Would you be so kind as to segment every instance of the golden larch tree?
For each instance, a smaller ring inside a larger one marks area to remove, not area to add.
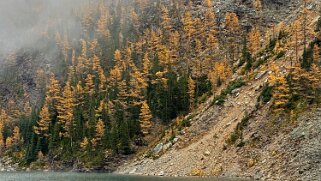
[[[239,20],[237,15],[233,12],[227,12],[225,15],[225,29],[227,36],[227,43],[228,49],[227,53],[228,53],[230,58],[231,64],[235,62],[232,62],[237,58],[238,58],[237,50],[238,44],[239,35],[240,31]]]
[[[316,65],[319,65],[320,61],[320,49],[318,45],[316,43],[313,48],[313,60]]]
[[[94,76],[90,74],[88,74],[85,80],[84,92],[87,94],[89,94],[91,97],[95,92],[95,88],[94,90],[95,86],[94,81]]]
[[[4,140],[3,135],[4,122],[0,120],[0,152],[1,150],[4,146],[4,141],[3,138]]]
[[[83,39],[80,40],[81,46],[81,57],[85,59],[87,58],[87,42]]]
[[[289,100],[289,86],[285,78],[283,77],[278,77],[280,78],[276,78],[274,86],[275,86],[274,91],[273,89],[274,105],[274,111],[276,112],[284,110],[285,105],[286,105]]]
[[[165,36],[165,37],[169,37],[168,36],[172,30],[172,24],[171,20],[172,22],[170,15],[169,16],[169,11],[166,6],[162,5],[160,7],[162,15],[161,16],[161,25],[163,29]]]
[[[105,133],[105,126],[104,122],[100,119],[98,119],[95,130],[95,139],[98,141],[100,141],[103,137]]]
[[[152,52],[156,52],[156,49],[159,43],[160,43],[160,39],[159,36],[155,30],[146,29],[148,30],[144,31],[146,32],[144,33],[148,35],[147,45],[148,43],[148,50],[149,50],[151,55],[154,53]]]
[[[269,80],[270,85],[274,87],[273,90],[272,94],[273,100],[273,111],[276,112],[282,112],[285,108],[285,107],[289,100],[290,96],[290,88],[288,83],[285,77],[281,72],[277,66],[278,65],[272,64],[271,67],[272,74],[270,75]]]
[[[170,60],[170,64],[175,65],[176,65],[180,62],[178,62],[179,53],[179,49],[180,33],[179,35],[178,31],[173,31],[175,32],[171,32],[169,36],[169,48]]]
[[[123,80],[118,83],[118,95],[117,93],[119,103],[124,107],[122,108],[127,108],[127,100],[129,99],[127,99],[130,95],[127,83],[126,84],[126,80]]]
[[[1,148],[1,147],[5,147],[5,141],[3,135],[3,130],[5,126],[5,125],[9,118],[5,110],[4,110],[0,108],[0,150]]]
[[[41,92],[45,89],[46,85],[46,77],[45,73],[43,69],[39,68],[40,69],[37,69],[35,82],[36,84],[36,89],[40,92]]]
[[[259,49],[260,49],[260,32],[256,26],[255,28],[253,28],[249,34],[249,49],[253,55],[257,54]]]
[[[92,69],[97,72],[99,72],[97,71],[101,68],[100,61],[100,60],[98,56],[94,55],[92,59]]]
[[[235,14],[237,13],[231,12],[227,12],[225,15],[225,26],[229,32],[230,31],[232,33],[237,33],[239,30],[240,29],[239,24],[239,19],[237,15]]]
[[[136,35],[137,34],[139,33],[140,22],[140,18],[138,14],[133,10],[132,9],[131,16],[131,17],[133,29]]]
[[[122,55],[120,51],[121,50],[116,50],[114,54],[114,59],[116,66],[117,66],[123,70],[124,70],[125,64],[124,60],[122,60]]]
[[[151,65],[148,55],[148,53],[145,53],[143,61],[143,73],[146,78],[149,76],[150,68],[151,70]]]
[[[161,66],[164,67],[164,70],[167,71],[170,65],[170,52],[168,48],[164,45],[160,44],[158,47],[158,55],[159,61]]]
[[[101,100],[98,107],[95,111],[95,117],[99,119],[101,119],[99,118],[103,115],[104,111],[108,111],[107,110],[106,100],[102,99],[104,100]]]
[[[107,10],[105,9],[107,8],[101,8],[100,15],[101,13],[100,17],[97,22],[97,30],[96,30],[99,36],[106,40],[110,37],[110,33],[107,27],[108,27],[107,24],[108,26],[108,21],[109,15]]]
[[[38,135],[45,136],[43,137],[48,137],[49,135],[49,127],[51,119],[50,118],[50,114],[49,109],[47,104],[45,104],[42,108],[39,115],[39,120],[37,122],[37,126],[34,126],[34,132]]]
[[[120,80],[121,80],[122,76],[122,72],[118,66],[116,66],[112,69],[111,69],[109,77],[109,80],[113,86],[117,85]]]
[[[194,109],[195,97],[195,91],[196,85],[194,84],[196,84],[194,80],[193,80],[191,76],[190,75],[188,82],[188,91],[190,103],[190,109],[192,110]]]
[[[71,48],[71,46],[70,46],[68,38],[67,33],[65,33],[64,36],[63,44],[61,48],[62,50],[63,56],[64,54],[65,62],[67,62],[69,57],[69,52]]]
[[[213,94],[215,94],[215,92],[219,86],[225,82],[233,73],[232,69],[231,68],[226,62],[227,61],[222,61],[224,62],[218,62],[214,64],[213,68],[208,74],[208,78],[211,83],[212,87]]]
[[[253,0],[253,2],[252,3],[257,12],[261,12],[262,10],[262,4],[261,0]]]
[[[294,44],[295,52],[295,60],[297,64],[299,61],[299,42],[301,38],[301,34],[300,31],[301,33],[300,26],[301,26],[299,21],[297,20],[295,21],[294,21],[291,27],[291,28],[294,33],[294,42],[291,43]]]
[[[191,40],[192,36],[195,32],[196,31],[194,25],[194,21],[192,17],[192,15],[190,11],[191,10],[187,10],[184,14],[183,19],[182,17],[183,21],[183,27],[185,34],[186,39],[185,40],[186,44],[185,48],[188,54],[190,52],[191,48]]]
[[[291,78],[291,86],[293,93],[293,94],[298,96],[303,97],[309,100],[314,100],[316,97],[316,92],[319,87],[320,77],[320,70],[318,66],[314,64],[312,64],[311,69],[313,71],[309,71],[305,69],[298,65],[296,65],[292,67]]]
[[[14,145],[18,146],[19,145],[22,143],[20,129],[18,126],[15,126],[13,132],[12,140]]]
[[[143,101],[142,104],[141,108],[141,112],[139,116],[140,120],[140,125],[142,133],[145,135],[149,134],[149,130],[152,125],[151,120],[153,117],[151,113],[150,109],[146,101]]]
[[[60,99],[59,98],[58,115],[58,119],[63,128],[63,132],[60,135],[71,139],[71,143],[72,145],[72,141],[74,132],[75,125],[74,118],[74,113],[75,101],[74,94],[71,87],[69,82],[67,82],[64,88],[63,93]]]
[[[51,108],[56,108],[58,103],[58,98],[59,100],[61,88],[59,82],[55,77],[53,74],[52,74],[50,78],[50,82],[47,88],[46,101],[49,105],[47,105],[53,107]]]
[[[216,27],[217,29],[216,19],[215,15],[213,11],[213,7],[212,2],[211,0],[204,0],[204,5],[206,9],[204,16],[204,22],[203,26],[205,27],[205,31],[206,43],[207,49],[213,50],[217,48],[218,43],[217,34]]]
[[[130,84],[131,90],[130,96],[135,100],[138,101],[137,103],[146,96],[147,93],[146,90],[148,86],[147,77],[143,75],[140,71],[136,71],[131,74]]]
[[[80,147],[82,151],[85,151],[87,148],[89,144],[89,141],[87,137],[86,136],[80,144]]]
[[[12,137],[9,136],[6,138],[5,145],[7,149],[11,148],[13,144],[13,140]]]

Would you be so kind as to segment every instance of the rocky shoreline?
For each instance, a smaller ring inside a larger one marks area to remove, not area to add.
[[[6,156],[5,156],[1,158],[0,159],[0,172],[12,172],[17,171],[19,166],[18,163],[13,163],[13,161],[10,157]]]

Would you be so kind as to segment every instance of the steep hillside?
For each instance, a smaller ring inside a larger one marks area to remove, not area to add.
[[[318,103],[310,105],[302,102],[288,114],[278,114],[273,111],[273,100],[262,101],[269,89],[266,83],[271,82],[276,65],[278,73],[288,74],[288,68],[291,64],[293,49],[285,48],[283,58],[268,52],[263,56],[268,57],[263,64],[254,70],[252,75],[241,76],[235,73],[230,82],[217,91],[217,95],[238,79],[246,80],[244,85],[234,88],[222,104],[215,104],[219,99],[215,96],[210,97],[193,112],[182,118],[183,122],[188,122],[188,126],[182,128],[182,124],[174,124],[161,140],[150,149],[145,150],[143,156],[134,158],[120,168],[117,172],[131,174],[179,176],[217,176],[253,178],[261,180],[304,180],[321,180],[320,169],[320,160],[319,156],[321,152],[320,145],[320,107]],[[265,19],[271,19],[278,21],[283,19],[286,26],[294,22],[304,7],[289,1],[276,2],[270,1],[265,1],[271,8],[275,2],[281,14],[272,14],[277,12],[265,10]],[[309,16],[306,23],[310,27],[315,27],[319,16],[318,10],[320,6],[320,2],[314,2],[307,5],[314,10]],[[303,48],[302,43],[298,48],[299,55],[303,54]],[[243,18],[244,22],[251,22],[252,18]],[[289,47],[290,42],[285,39],[285,47]],[[269,45],[265,44],[267,49]],[[277,17],[277,20],[273,16]]]

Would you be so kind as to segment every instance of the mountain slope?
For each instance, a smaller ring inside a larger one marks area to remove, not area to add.
[[[295,180],[299,178],[303,180],[317,180],[321,179],[320,170],[320,160],[317,156],[321,153],[319,136],[321,131],[320,126],[320,110],[318,105],[303,108],[290,118],[273,114],[270,109],[272,102],[268,102],[261,107],[258,100],[271,76],[273,71],[271,66],[272,62],[281,70],[288,71],[285,67],[290,66],[290,62],[283,61],[291,56],[292,50],[286,49],[284,59],[279,59],[273,56],[268,59],[265,64],[254,71],[254,77],[247,79],[246,84],[240,88],[234,89],[222,105],[212,105],[213,97],[210,98],[195,111],[184,118],[191,121],[191,125],[178,132],[173,140],[165,136],[154,149],[147,151],[145,155],[134,159],[120,168],[117,172],[134,174],[180,176],[192,175],[197,176],[219,176],[252,178],[266,180]],[[282,17],[289,25],[296,19],[302,10],[302,6],[297,6],[291,13],[287,10],[287,15]],[[313,27],[320,16],[316,11],[309,16],[308,26]],[[317,10],[320,4],[317,2],[309,4],[309,7]],[[302,44],[299,49],[300,54],[304,53]],[[234,74],[234,79],[239,78],[239,74]],[[234,140],[230,141],[233,136],[237,136]]]
[[[253,177],[257,179],[272,180],[318,179],[319,159],[318,127],[321,101],[321,33],[320,2],[315,0],[304,1],[236,0],[217,1],[205,0],[180,1],[145,0],[127,1],[115,0],[81,1],[74,7],[71,0],[64,10],[59,3],[52,2],[48,7],[36,0],[31,0],[38,8],[29,3],[24,8],[33,12],[32,17],[51,8],[53,13],[31,31],[34,40],[24,47],[19,47],[6,57],[1,67],[0,92],[0,164],[12,171],[12,166],[23,169],[37,169],[86,171],[112,171],[121,165],[116,172],[149,175]]]

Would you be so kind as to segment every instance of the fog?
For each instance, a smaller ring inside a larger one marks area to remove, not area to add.
[[[80,6],[91,2],[88,0],[0,0],[0,55],[3,55],[13,50],[38,46],[38,42],[45,34],[45,32],[52,31],[57,31],[57,27],[62,32],[72,32],[73,36],[80,33],[79,26],[73,13]]]

